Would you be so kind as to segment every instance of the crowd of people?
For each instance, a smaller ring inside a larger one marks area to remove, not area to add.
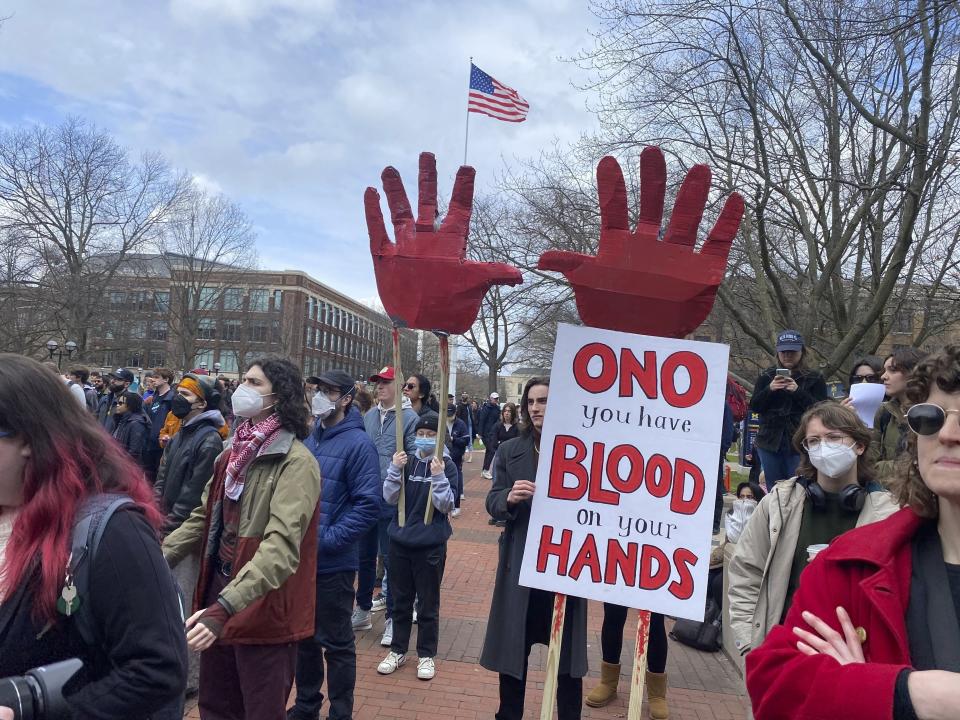
[[[315,720],[326,702],[329,719],[352,718],[357,670],[355,633],[373,629],[372,613],[385,613],[379,674],[403,672],[416,623],[416,678],[429,682],[437,676],[442,582],[450,539],[464,498],[463,465],[483,443],[482,476],[492,481],[484,502],[491,523],[503,527],[481,665],[499,676],[498,720],[523,718],[529,650],[549,639],[554,596],[519,583],[550,384],[545,376],[527,381],[519,405],[450,395],[443,419],[429,378],[417,373],[404,379],[387,366],[361,384],[340,369],[305,378],[290,360],[270,355],[251,362],[240,381],[156,367],[141,380],[124,367],[103,375],[76,366],[63,375],[30,359],[5,354],[0,357],[0,678],[73,656],[85,662],[66,690],[74,718],[182,718],[184,698],[196,692],[202,719]],[[749,408],[761,417],[755,444],[763,481],[740,483],[725,511],[722,467],[738,414],[729,397],[724,410],[714,547],[732,546],[723,594],[723,552],[711,559],[709,603],[725,608],[736,648],[746,657],[746,683],[757,718],[960,717],[956,650],[960,627],[960,348],[949,347],[927,355],[911,349],[855,360],[848,383],[883,383],[886,398],[871,422],[864,422],[855,396],[831,400],[799,333],[788,329],[778,336],[776,361],[755,382]],[[583,704],[601,708],[617,697],[627,607],[604,603],[599,682],[583,697],[587,663],[586,600],[570,597],[567,605],[557,687],[560,720],[580,718]],[[666,618],[651,616],[646,684],[650,718],[668,719]],[[295,704],[286,709],[295,679]]]

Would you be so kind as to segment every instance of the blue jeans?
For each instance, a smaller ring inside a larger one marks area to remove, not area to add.
[[[774,452],[760,448],[754,449],[759,453],[767,491],[771,491],[777,482],[794,476],[801,456],[794,452],[792,447],[782,442],[779,450]]]
[[[379,518],[377,522],[360,541],[358,579],[356,597],[356,605],[364,610],[370,610],[372,606],[372,598],[376,580],[377,557],[378,553],[382,556],[384,565],[384,575],[381,584],[381,590],[386,602],[386,618],[392,618],[392,601],[388,589],[388,561],[389,543],[388,528],[392,518]]]

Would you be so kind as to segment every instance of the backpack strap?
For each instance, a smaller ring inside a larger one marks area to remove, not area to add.
[[[97,550],[110,518],[121,507],[134,504],[133,500],[125,494],[104,493],[88,497],[81,506],[74,521],[71,544],[71,557],[68,569],[80,603],[75,616],[77,629],[84,642],[89,645],[96,645],[97,635],[89,604],[91,570]]]

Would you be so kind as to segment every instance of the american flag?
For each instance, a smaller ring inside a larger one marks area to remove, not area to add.
[[[471,70],[468,100],[468,112],[474,112],[484,114],[497,119],[510,122],[521,122],[525,120],[530,105],[514,90],[502,84],[471,63]]]

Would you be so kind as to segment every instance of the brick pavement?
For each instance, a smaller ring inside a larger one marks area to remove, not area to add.
[[[483,641],[497,561],[497,542],[501,529],[489,526],[482,502],[490,482],[480,477],[480,455],[475,454],[473,463],[465,464],[466,495],[461,516],[453,521],[455,531],[449,543],[447,564],[442,591],[440,636],[435,679],[428,683],[416,679],[415,654],[415,630],[411,642],[411,661],[392,676],[377,675],[376,666],[388,650],[378,645],[383,626],[383,613],[374,614],[374,629],[357,634],[358,669],[355,702],[355,720],[378,720],[435,717],[469,720],[493,717],[497,706],[497,676],[477,664]],[[738,673],[723,653],[702,653],[670,641],[668,661],[669,699],[672,720],[740,720],[746,716],[747,703]],[[538,645],[531,653],[525,717],[539,717],[546,649]],[[598,677],[602,605],[591,602],[588,623],[588,649],[591,672],[584,682],[585,693],[595,685]],[[629,698],[622,692],[616,701],[601,709],[583,708],[583,718],[625,718]],[[632,664],[630,660],[635,621],[627,620],[621,690],[628,686]],[[196,708],[191,706],[184,718],[200,718]]]

